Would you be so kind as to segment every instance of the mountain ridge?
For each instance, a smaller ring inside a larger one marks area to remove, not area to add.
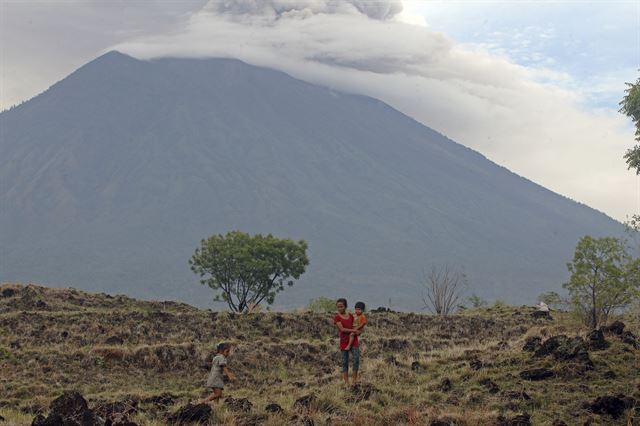
[[[301,305],[310,297],[342,293],[352,296],[369,293],[373,303],[388,304],[388,288],[394,285],[399,308],[416,309],[421,269],[443,261],[465,265],[475,292],[489,298],[523,296],[529,298],[560,285],[577,239],[584,234],[621,234],[621,225],[606,215],[553,192],[494,163],[481,154],[451,140],[376,99],[342,93],[297,80],[281,72],[252,66],[233,59],[162,59],[143,61],[112,51],[88,63],[35,98],[0,115],[3,138],[0,148],[0,200],[4,205],[0,233],[2,240],[19,242],[5,245],[1,281],[29,280],[101,290],[129,289],[133,296],[159,296],[199,303],[208,295],[185,265],[200,238],[234,229],[308,239],[312,264],[301,282],[278,299],[286,306]],[[513,295],[504,292],[521,272],[530,284],[516,283]],[[550,270],[536,277],[538,263]]]

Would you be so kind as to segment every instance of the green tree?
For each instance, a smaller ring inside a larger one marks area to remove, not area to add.
[[[489,305],[488,304],[488,302],[476,294],[474,292],[469,298],[468,296],[467,300],[471,305],[474,308],[478,308]]]
[[[571,276],[569,281],[562,286],[568,290],[571,302],[589,325],[593,328],[597,328],[599,324],[606,323],[610,313],[631,303],[638,294],[640,286],[640,263],[639,259],[633,260],[628,254],[623,241],[612,237],[594,238],[590,236],[584,236],[577,244],[572,262],[567,264]]]
[[[223,235],[214,235],[203,241],[189,261],[192,271],[201,277],[201,283],[218,292],[213,300],[226,302],[232,311],[243,312],[265,301],[270,305],[274,302],[276,294],[284,290],[285,285],[290,286],[304,273],[309,261],[306,253],[307,243],[302,241],[295,242],[289,239],[276,238],[270,234],[266,236],[258,234],[254,236],[238,231],[233,231]]]
[[[625,95],[620,103],[621,108],[620,112],[631,118],[636,128],[635,137],[636,141],[640,141],[640,78],[634,83],[626,83],[627,87],[625,91]],[[635,169],[636,173],[640,175],[640,145],[635,145],[634,147],[628,150],[624,156],[629,169]]]
[[[323,313],[332,312],[336,310],[336,299],[331,299],[324,297],[317,297],[319,298],[312,299],[309,303],[306,308],[309,311],[317,313]]]

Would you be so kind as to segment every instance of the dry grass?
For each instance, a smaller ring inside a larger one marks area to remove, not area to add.
[[[166,415],[188,402],[200,400],[213,348],[220,340],[232,341],[236,347],[229,366],[239,375],[239,382],[226,387],[225,394],[248,399],[254,404],[250,413],[236,412],[222,404],[215,407],[211,424],[302,424],[306,417],[318,425],[422,425],[438,419],[461,425],[493,425],[499,416],[510,417],[527,412],[533,424],[550,424],[557,418],[571,424],[638,424],[637,412],[628,409],[621,420],[590,413],[581,406],[595,397],[622,393],[640,400],[640,352],[612,337],[609,349],[590,353],[596,370],[573,375],[568,364],[545,358],[535,358],[521,349],[526,337],[564,334],[585,336],[587,331],[568,314],[556,314],[554,321],[533,320],[529,308],[500,306],[470,311],[444,319],[426,315],[395,313],[369,313],[370,322],[363,338],[361,379],[375,388],[369,398],[355,403],[353,394],[340,383],[335,333],[329,316],[318,314],[257,313],[245,316],[199,310],[185,305],[159,302],[141,302],[121,296],[91,295],[75,290],[11,285],[17,294],[0,299],[0,414],[11,424],[29,424],[35,413],[47,411],[48,403],[66,389],[78,389],[91,403],[139,399],[139,412],[130,419],[144,425],[166,424]],[[563,373],[538,383],[519,379],[520,370],[543,366]],[[168,393],[174,397],[174,403],[165,408],[144,400]],[[310,393],[317,397],[307,410],[294,407],[295,400]],[[281,415],[264,412],[265,405],[276,402],[285,410]],[[639,334],[637,317],[625,319],[634,333]],[[450,390],[441,385],[446,378],[451,384]],[[487,380],[495,384],[499,390],[491,390]],[[532,399],[513,397],[525,393]]]

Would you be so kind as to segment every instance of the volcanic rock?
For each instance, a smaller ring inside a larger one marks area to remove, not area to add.
[[[508,419],[503,416],[498,417],[497,422],[496,421],[497,426],[530,426],[531,424],[530,419],[530,415],[526,413],[523,413]]]
[[[122,337],[118,336],[111,336],[105,340],[105,344],[110,345],[121,345],[124,343],[124,339]]]
[[[542,311],[538,310],[533,312],[532,311],[531,315],[533,318],[540,319],[552,320],[552,318],[549,311]]]
[[[526,380],[535,381],[543,380],[554,376],[555,374],[554,372],[548,369],[544,368],[536,368],[522,371],[519,375],[522,379]]]
[[[588,348],[591,350],[599,350],[606,349],[610,344],[605,340],[604,335],[601,329],[597,329],[599,330],[594,330],[589,333],[588,338]]]
[[[625,324],[621,321],[616,321],[611,324],[607,326],[602,327],[603,331],[617,335],[622,335],[622,332],[623,334],[625,328]]]
[[[537,336],[533,336],[528,338],[527,338],[523,347],[523,351],[530,352],[536,352],[541,346],[541,341],[542,341],[541,337]]]
[[[631,332],[630,331],[626,331],[622,333],[620,337],[623,343],[627,344],[631,346],[636,349],[640,349],[640,344],[637,339],[635,335]]]
[[[502,393],[503,397],[511,399],[525,400],[529,400],[532,398],[524,391],[506,391]]]
[[[238,398],[238,399],[231,397],[227,397],[224,401],[225,405],[234,411],[243,412],[250,412],[253,406],[253,404],[246,398]]]
[[[104,421],[89,409],[86,401],[81,394],[75,391],[65,391],[62,395],[51,402],[49,414],[45,419],[41,414],[34,419],[32,425],[39,426],[100,426],[104,425]]]
[[[274,413],[281,414],[285,411],[283,409],[279,404],[275,403],[270,403],[265,407],[265,411],[270,413]]]
[[[196,405],[188,404],[180,408],[174,413],[168,417],[168,421],[172,424],[179,425],[194,424],[192,423],[201,424],[206,424],[209,422],[212,412],[212,410],[210,406],[206,404],[198,404]]]
[[[439,389],[444,392],[446,392],[450,391],[452,387],[452,383],[450,379],[446,377],[442,379],[439,385]]]
[[[311,405],[312,404],[316,401],[316,397],[314,394],[310,394],[301,397],[296,400],[293,405],[294,410],[295,409],[309,409]]]
[[[3,298],[7,298],[12,297],[16,295],[16,290],[11,288],[7,288],[3,289],[1,293],[0,293]]]
[[[489,378],[486,378],[479,381],[479,383],[490,393],[494,394],[499,392],[499,386]]]
[[[354,402],[359,402],[365,400],[369,400],[371,396],[376,393],[380,391],[372,385],[367,383],[363,384],[358,383],[351,388],[351,393],[352,395],[351,400]]]
[[[584,404],[584,408],[596,414],[606,414],[616,419],[622,416],[627,407],[628,402],[624,399],[618,396],[602,396],[589,403]]]

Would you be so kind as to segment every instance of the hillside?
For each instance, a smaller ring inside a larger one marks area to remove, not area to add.
[[[181,408],[201,397],[213,347],[222,340],[233,342],[236,347],[229,364],[240,380],[224,389],[233,398],[215,406],[207,418],[210,424],[239,425],[516,425],[637,424],[640,419],[640,342],[634,338],[640,331],[638,317],[626,317],[624,330],[614,327],[604,333],[605,342],[590,336],[566,314],[554,313],[552,320],[532,318],[531,309],[500,306],[466,312],[444,319],[426,315],[371,311],[362,349],[362,386],[351,391],[340,384],[335,332],[330,322],[331,314],[295,313],[263,313],[240,315],[199,309],[173,302],[142,302],[122,296],[86,293],[76,290],[4,284],[0,289],[0,414],[8,425],[30,424],[36,415],[50,416],[49,405],[65,391],[76,390],[88,401],[89,412],[115,424],[163,425]]]
[[[409,310],[421,309],[418,284],[423,270],[444,262],[463,265],[471,283],[470,291],[490,300],[498,298],[529,304],[542,291],[555,290],[567,277],[565,264],[571,257],[577,240],[584,235],[620,235],[621,225],[603,214],[547,190],[507,170],[374,99],[337,92],[294,79],[286,74],[228,59],[161,59],[145,62],[113,51],[92,61],[35,98],[0,115],[0,281],[41,282],[90,290],[125,293],[134,297],[180,300],[203,306],[210,305],[210,292],[198,285],[186,262],[202,237],[235,229],[308,240],[311,266],[298,285],[276,300],[280,307],[300,307],[316,296],[366,297],[371,303]]]

